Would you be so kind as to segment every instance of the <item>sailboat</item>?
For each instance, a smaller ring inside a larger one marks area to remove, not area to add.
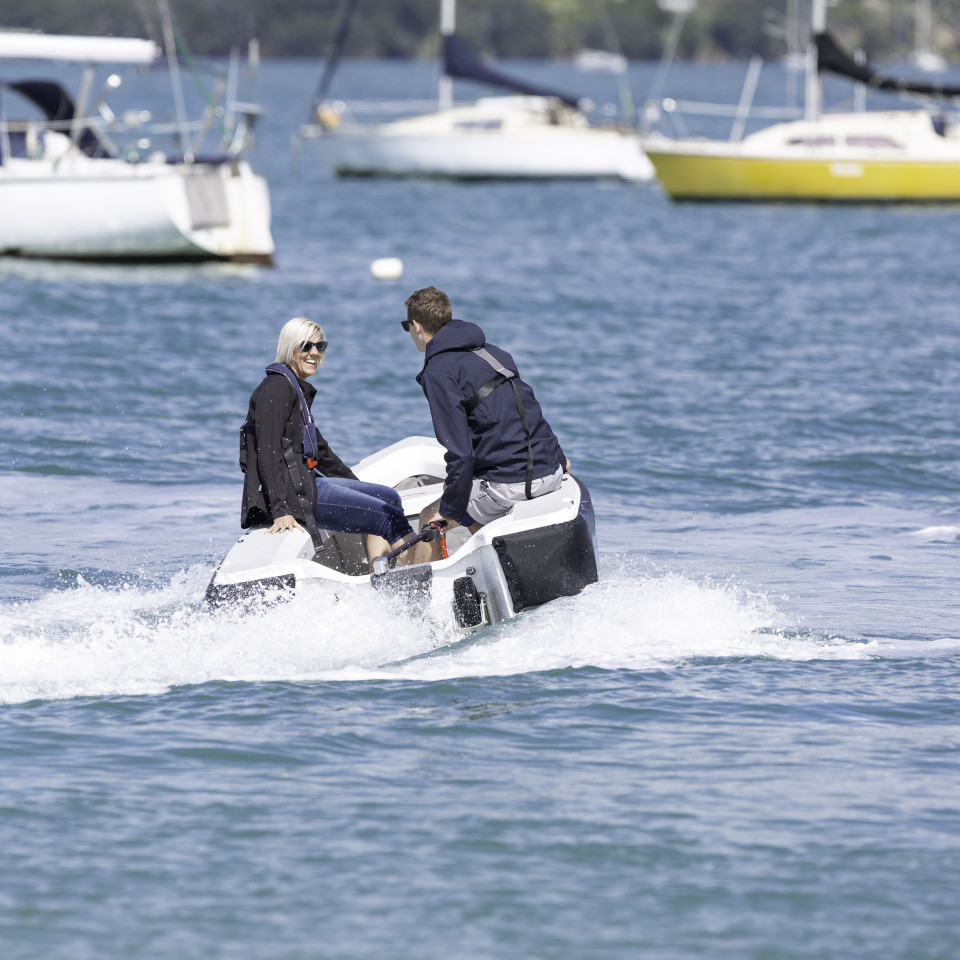
[[[83,65],[83,76],[77,93],[72,97],[58,80],[32,79],[0,83],[0,256],[124,262],[221,260],[269,264],[274,253],[267,182],[252,170],[243,154],[257,111],[254,105],[227,103],[224,144],[217,154],[202,156],[198,151],[216,112],[212,103],[200,121],[187,122],[177,81],[172,29],[168,25],[167,64],[173,77],[178,120],[174,125],[152,125],[147,110],[129,110],[115,116],[106,99],[124,81],[119,73],[111,73],[96,96],[97,68],[144,70],[159,60],[163,51],[154,41],[135,38],[65,36],[0,30],[0,63],[48,61]]]
[[[354,123],[341,102],[330,103],[325,95],[344,41],[355,0],[349,0],[314,101],[313,122],[300,127],[295,138],[316,140],[323,161],[339,175],[439,177],[457,179],[493,179],[605,178],[639,181],[652,180],[655,172],[641,150],[635,130],[612,125],[592,126],[578,99],[567,94],[509,77],[484,63],[455,32],[455,0],[442,0],[441,15],[444,61],[436,111],[380,123]],[[453,105],[453,79],[459,77],[514,91],[512,96],[485,96],[468,105]]]
[[[746,137],[722,141],[668,138],[654,133],[643,137],[643,146],[665,191],[675,200],[808,201],[849,202],[960,201],[960,130],[954,120],[932,105],[922,109],[823,113],[820,72],[830,71],[877,90],[917,95],[930,101],[960,96],[960,88],[926,81],[910,81],[889,77],[867,63],[859,64],[845,52],[825,29],[825,0],[814,0],[812,11],[812,38],[808,51],[804,118],[768,126]]]

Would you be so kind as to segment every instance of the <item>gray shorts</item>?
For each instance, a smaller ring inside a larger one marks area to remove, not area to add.
[[[486,524],[505,515],[518,502],[524,502],[526,498],[525,481],[507,483],[474,478],[467,508],[468,519],[475,523]],[[531,491],[534,498],[553,492],[560,488],[563,477],[563,468],[559,466],[553,474],[532,480]]]

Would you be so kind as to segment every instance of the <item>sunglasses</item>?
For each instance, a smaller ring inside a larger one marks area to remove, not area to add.
[[[300,352],[308,354],[315,348],[321,355],[324,354],[327,348],[327,340],[320,340],[318,341],[305,341],[300,343],[298,347]]]
[[[406,320],[401,320],[400,323],[405,332],[409,332],[411,327],[412,321],[408,319]]]

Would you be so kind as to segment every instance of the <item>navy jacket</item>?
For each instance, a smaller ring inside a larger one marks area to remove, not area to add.
[[[496,375],[491,366],[471,351],[483,346],[506,367],[517,373],[516,364],[507,352],[485,341],[483,331],[475,324],[454,319],[443,326],[427,345],[424,366],[417,378],[428,401],[436,437],[446,449],[447,478],[439,509],[442,515],[459,521],[466,511],[474,477],[503,482],[522,482],[526,476],[527,443],[510,382],[499,385],[468,416],[464,406],[478,390]],[[567,460],[557,439],[546,420],[530,386],[517,377],[516,383],[530,428],[535,479],[551,474]]]
[[[247,468],[245,473],[241,517],[241,528],[270,522],[288,513],[305,526],[316,540],[318,533],[314,513],[316,502],[316,488],[313,475],[304,461],[299,399],[289,382],[280,374],[269,372],[252,394],[248,410],[248,420],[255,427],[247,437]],[[322,437],[318,436],[319,451],[318,470],[326,476],[356,479],[352,471],[333,452]],[[317,389],[305,381],[299,381],[308,405],[311,409]]]

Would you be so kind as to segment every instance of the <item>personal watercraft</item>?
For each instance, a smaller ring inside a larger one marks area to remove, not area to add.
[[[210,606],[277,600],[324,591],[343,597],[354,591],[376,590],[435,622],[463,635],[563,596],[574,596],[599,579],[594,514],[588,490],[574,475],[566,474],[558,491],[518,503],[507,515],[482,527],[472,536],[466,528],[453,528],[446,537],[446,558],[407,566],[370,563],[363,535],[322,530],[319,545],[304,530],[268,535],[266,526],[250,529],[237,541],[215,571],[205,594]],[[415,529],[421,510],[441,497],[445,473],[444,448],[433,438],[409,437],[371,455],[352,468],[359,479],[394,487],[401,495],[405,512]]]

